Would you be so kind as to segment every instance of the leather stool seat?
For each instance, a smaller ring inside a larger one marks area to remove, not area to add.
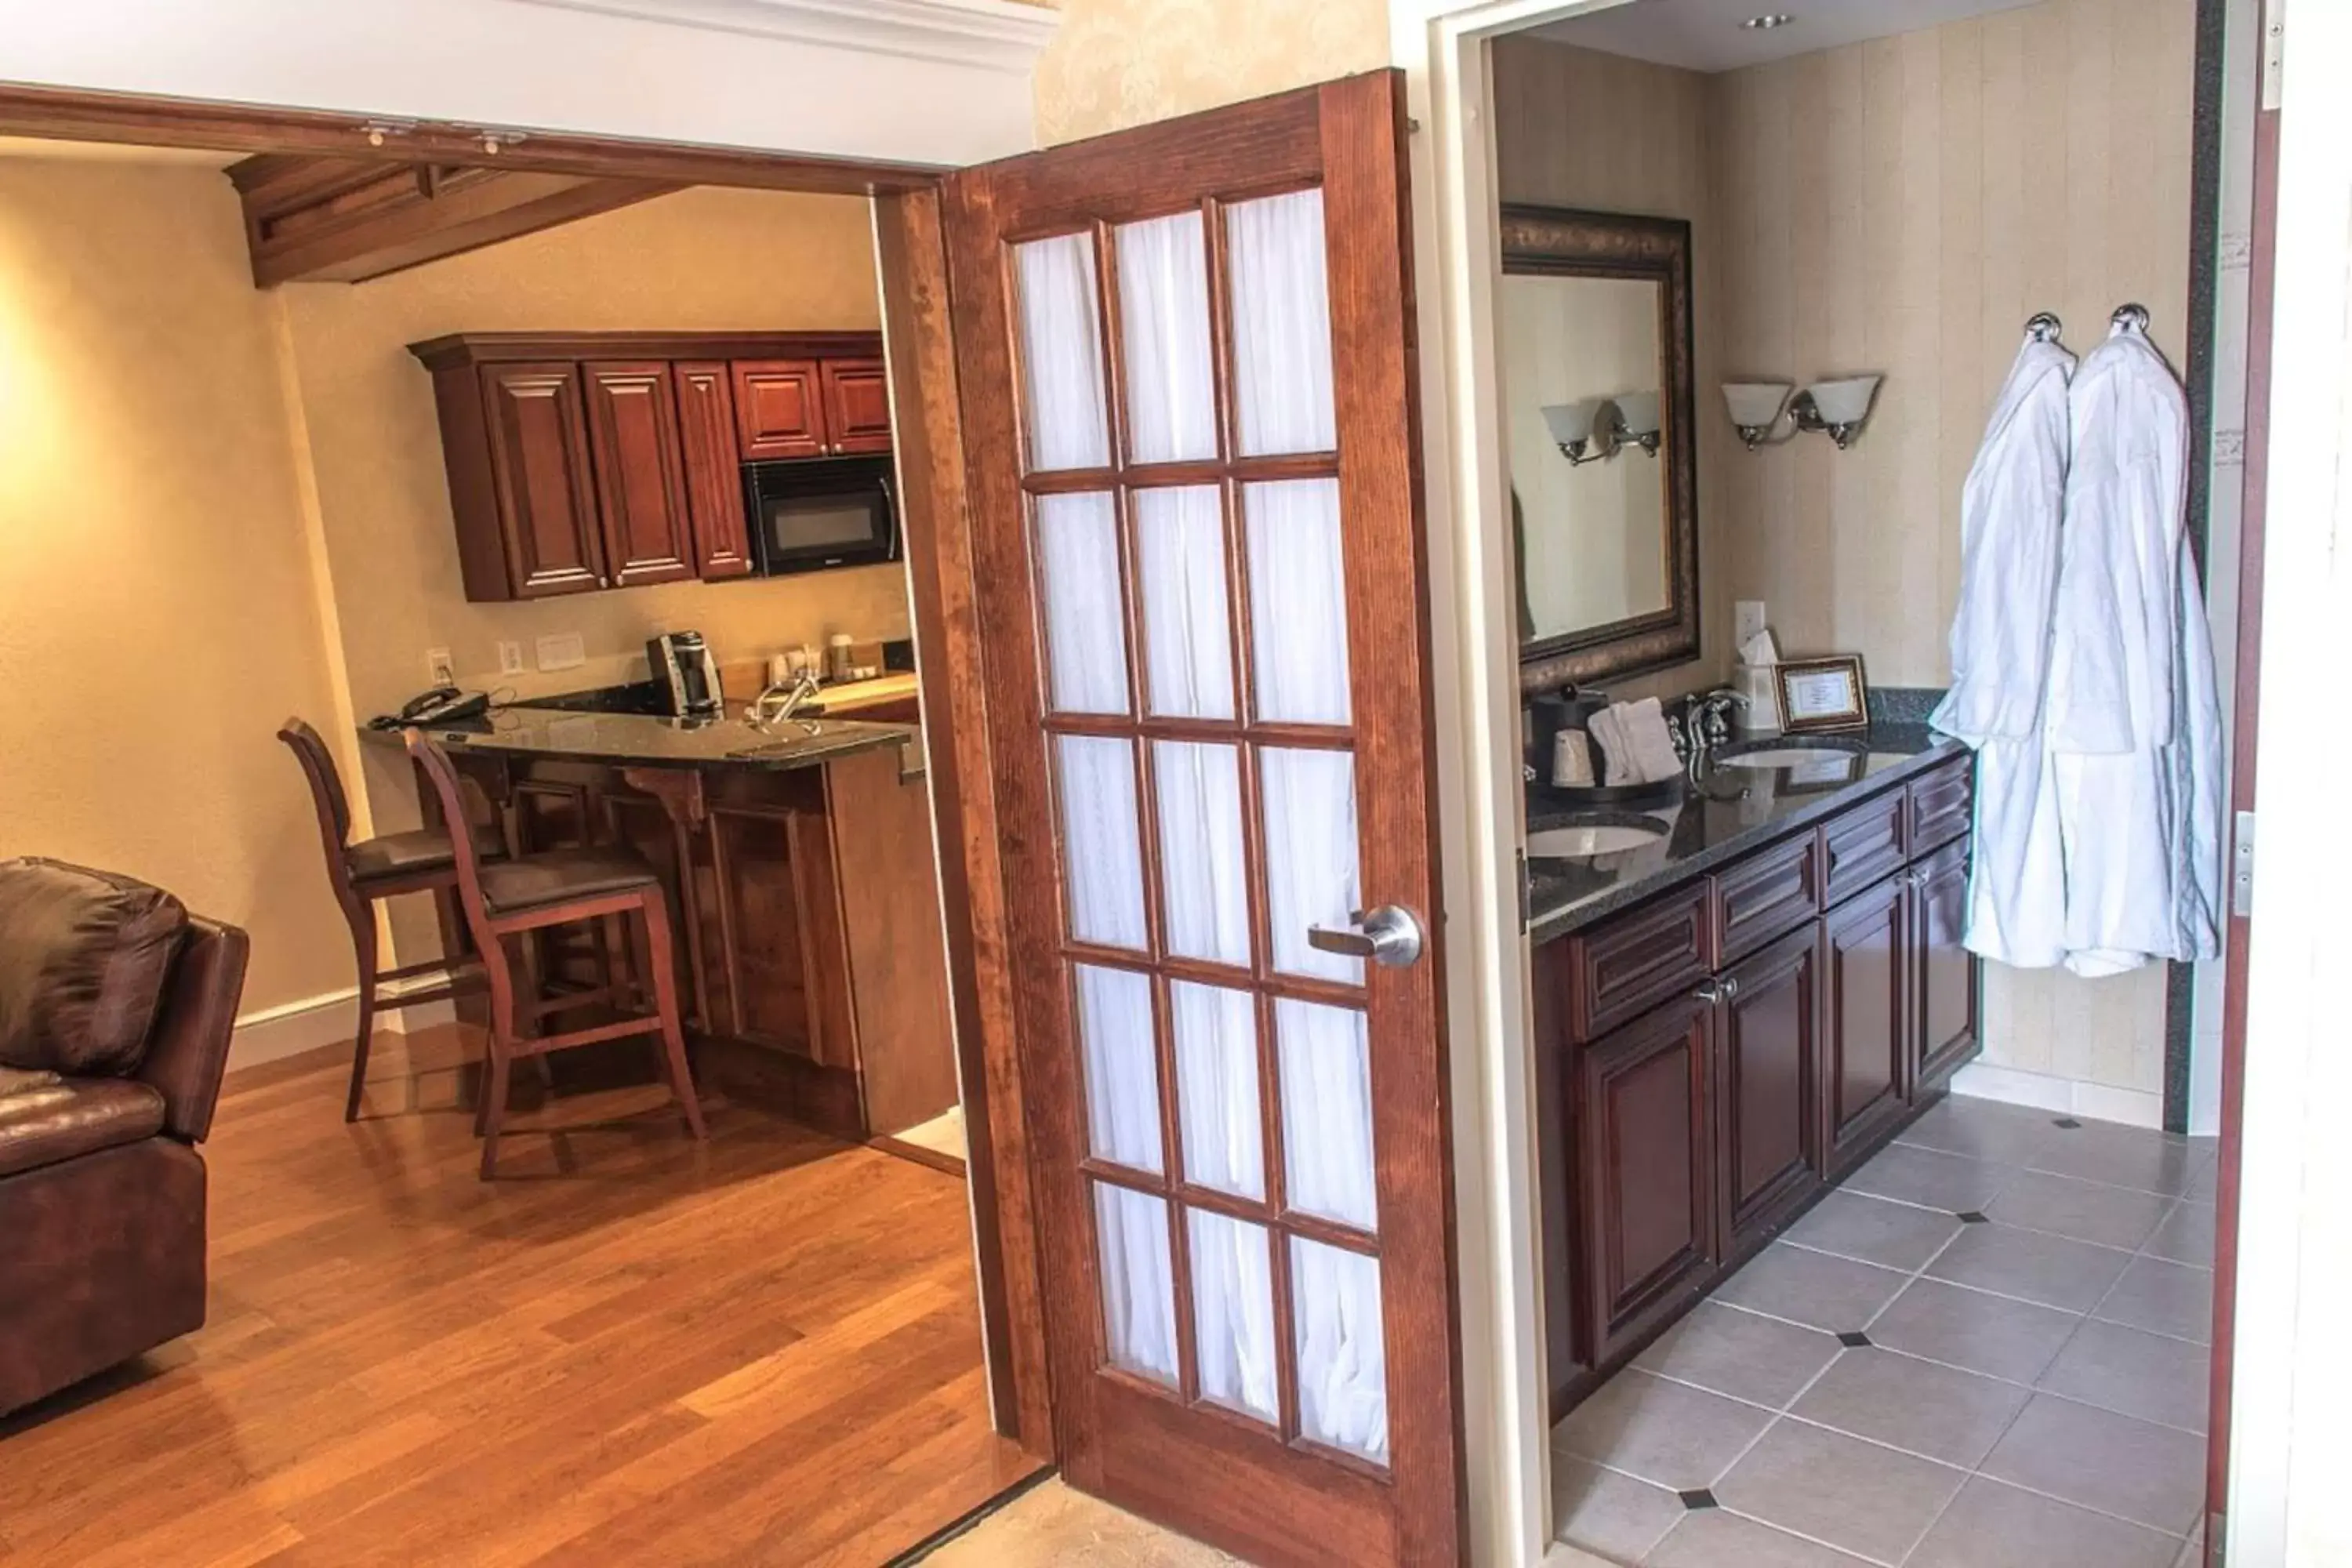
[[[354,884],[364,885],[427,871],[454,871],[455,855],[448,835],[436,829],[419,829],[373,837],[352,844],[343,852]],[[476,851],[487,859],[503,853],[496,831],[475,826]]]
[[[551,904],[565,903],[654,886],[658,879],[651,864],[629,850],[611,847],[578,847],[544,852],[480,867],[479,880],[485,907],[494,914],[510,914]]]

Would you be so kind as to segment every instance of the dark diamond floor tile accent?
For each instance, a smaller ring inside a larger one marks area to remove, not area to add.
[[[2057,1127],[2070,1131],[2080,1129],[2083,1123],[2077,1120],[2070,1117],[2055,1119],[2053,1124]]]
[[[1981,1212],[1972,1211],[1958,1212],[1956,1216],[1965,1224],[1979,1225],[1990,1223],[1989,1216]]]
[[[1677,1495],[1686,1509],[1693,1510],[1714,1509],[1719,1506],[1717,1500],[1710,1489],[1699,1489],[1682,1491]]]
[[[1864,1332],[1849,1331],[1841,1332],[1836,1336],[1842,1344],[1849,1348],[1863,1348],[1870,1346],[1873,1342]]]

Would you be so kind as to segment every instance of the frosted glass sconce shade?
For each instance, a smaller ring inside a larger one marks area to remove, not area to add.
[[[1661,428],[1661,397],[1657,392],[1624,393],[1615,399],[1623,432],[1630,438],[1654,437]]]
[[[1730,417],[1746,447],[1751,451],[1771,440],[1791,391],[1790,384],[1775,382],[1757,383],[1726,383],[1722,388]]]
[[[1591,436],[1597,414],[1602,405],[1602,399],[1590,398],[1573,404],[1547,406],[1540,410],[1553,439],[1563,447],[1586,441]]]
[[[1875,374],[1812,384],[1807,389],[1822,419],[1830,426],[1857,426],[1866,417],[1880,377]]]

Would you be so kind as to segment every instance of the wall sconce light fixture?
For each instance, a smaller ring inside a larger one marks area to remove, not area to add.
[[[1748,450],[1786,441],[1801,430],[1828,434],[1841,450],[1848,447],[1867,421],[1881,377],[1874,374],[1813,383],[1790,396],[1790,383],[1725,383],[1722,389],[1736,429]],[[1790,422],[1786,434],[1775,434],[1784,413]]]
[[[1662,441],[1659,393],[1625,393],[1614,398],[1587,398],[1573,404],[1546,406],[1540,409],[1553,440],[1573,467],[1605,459],[1632,445],[1654,457]]]

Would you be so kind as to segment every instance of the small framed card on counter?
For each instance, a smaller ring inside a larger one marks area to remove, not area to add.
[[[1839,731],[1866,728],[1870,722],[1866,684],[1859,655],[1841,655],[1785,661],[1775,667],[1777,690],[1782,713],[1784,732],[1798,733]]]

